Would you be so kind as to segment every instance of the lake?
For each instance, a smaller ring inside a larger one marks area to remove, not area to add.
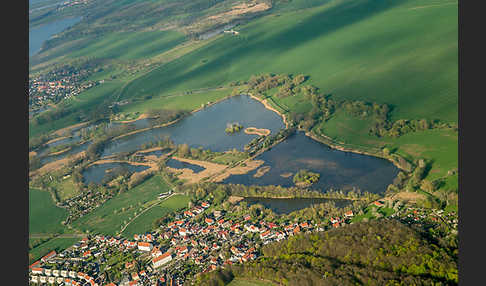
[[[220,152],[230,150],[234,148],[243,151],[245,145],[258,136],[246,134],[242,131],[234,134],[227,134],[225,130],[228,123],[239,122],[244,128],[249,127],[266,128],[270,130],[272,134],[276,133],[285,126],[280,116],[276,113],[265,108],[263,104],[253,99],[246,95],[240,95],[231,97],[197,112],[169,126],[156,128],[120,138],[109,143],[104,150],[102,156],[108,156],[116,153],[125,152],[130,152],[139,149],[142,144],[162,139],[166,136],[170,136],[171,140],[178,144],[186,143],[193,148],[201,147]]]
[[[224,180],[223,183],[250,185],[280,185],[284,187],[294,186],[293,177],[299,170],[304,169],[321,174],[318,182],[309,188],[324,191],[331,189],[351,190],[355,188],[374,193],[383,193],[399,172],[399,169],[387,160],[371,156],[336,150],[312,139],[301,132],[297,132],[284,141],[255,158],[266,162],[260,167],[269,166],[270,170],[260,177],[253,177],[257,170],[255,170],[243,175],[233,175]]]
[[[122,172],[128,171],[130,173],[139,172],[145,170],[149,168],[148,166],[133,165],[126,163],[106,163],[104,164],[99,164],[93,165],[89,167],[82,172],[83,178],[85,183],[88,184],[92,182],[98,184],[102,183],[103,179],[105,179],[110,176],[112,177],[116,176]]]
[[[72,18],[68,18],[56,21],[46,24],[40,26],[32,29],[29,28],[29,57],[39,52],[44,42],[50,38],[54,35],[59,33],[63,31],[67,28],[75,24],[81,20],[81,17],[76,17]]]
[[[341,208],[353,203],[351,200],[336,199],[316,198],[268,198],[246,197],[241,202],[246,202],[249,206],[255,204],[260,204],[278,214],[287,214],[291,212],[309,207],[314,204],[319,204],[329,202],[334,202],[336,207]]]

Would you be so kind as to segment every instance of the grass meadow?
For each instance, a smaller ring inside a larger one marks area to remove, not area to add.
[[[56,206],[53,201],[49,192],[36,189],[29,189],[29,234],[45,234],[64,233],[65,227],[61,223],[68,215],[67,211]]]
[[[153,222],[171,212],[176,211],[182,208],[187,207],[189,201],[189,197],[184,195],[175,195],[148,210],[138,217],[133,221],[128,226],[121,234],[125,237],[132,238],[134,234],[142,234],[146,232],[151,231],[153,227]]]
[[[88,230],[95,233],[103,233],[107,235],[114,235],[132,218],[144,208],[145,204],[157,199],[158,194],[169,190],[168,186],[161,176],[155,175],[141,184],[111,199],[101,206],[90,213],[73,222],[74,227],[83,231]]]

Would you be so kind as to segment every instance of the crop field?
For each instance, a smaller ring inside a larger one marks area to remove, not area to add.
[[[122,99],[148,93],[161,94],[207,87],[219,86],[235,80],[246,80],[254,73],[303,73],[311,76],[310,82],[326,93],[331,93],[338,98],[357,99],[392,104],[395,108],[392,114],[392,119],[406,118],[411,119],[418,118],[441,119],[449,121],[457,121],[458,84],[457,79],[458,74],[457,1],[434,1],[425,3],[418,0],[403,1],[335,0],[315,8],[267,16],[239,28],[239,36],[227,35],[203,47],[165,65],[130,83],[122,94]]]
[[[73,222],[73,226],[84,231],[89,230],[93,232],[100,232],[109,235],[113,235],[122,228],[121,227],[143,209],[143,205],[158,198],[158,194],[168,191],[169,188],[164,180],[159,175],[155,175],[132,189],[120,194],[106,202],[106,203],[87,215]]]
[[[175,195],[148,210],[134,220],[130,224],[122,233],[122,235],[128,238],[132,238],[134,234],[142,234],[148,231],[151,231],[153,227],[153,222],[157,219],[162,217],[171,212],[182,208],[187,207],[189,201],[189,197],[184,195]]]
[[[29,189],[29,234],[43,234],[64,233],[65,227],[61,223],[68,215],[67,211],[56,206],[53,201],[49,192],[35,189]]]
[[[172,48],[180,43],[184,40],[183,34],[173,31],[150,31],[146,32],[131,32],[113,33],[103,36],[101,40],[97,39],[92,40],[89,44],[84,47],[69,54],[68,56],[72,58],[85,57],[108,58],[126,60],[151,57],[164,52]]]

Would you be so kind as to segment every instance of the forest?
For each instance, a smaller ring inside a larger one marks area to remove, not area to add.
[[[231,265],[221,269],[200,275],[195,279],[196,285],[225,285],[236,277],[265,280],[282,285],[435,285],[453,285],[458,283],[457,256],[457,249],[445,248],[436,241],[432,240],[420,231],[404,225],[396,221],[380,220],[381,221],[360,222],[340,228],[318,233],[297,235],[283,241],[266,245],[262,249],[263,255],[254,261],[245,264]]]

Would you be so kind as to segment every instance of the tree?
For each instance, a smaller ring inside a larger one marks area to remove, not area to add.
[[[185,157],[189,155],[190,149],[188,145],[188,144],[185,143],[178,146],[178,155],[181,157]]]

